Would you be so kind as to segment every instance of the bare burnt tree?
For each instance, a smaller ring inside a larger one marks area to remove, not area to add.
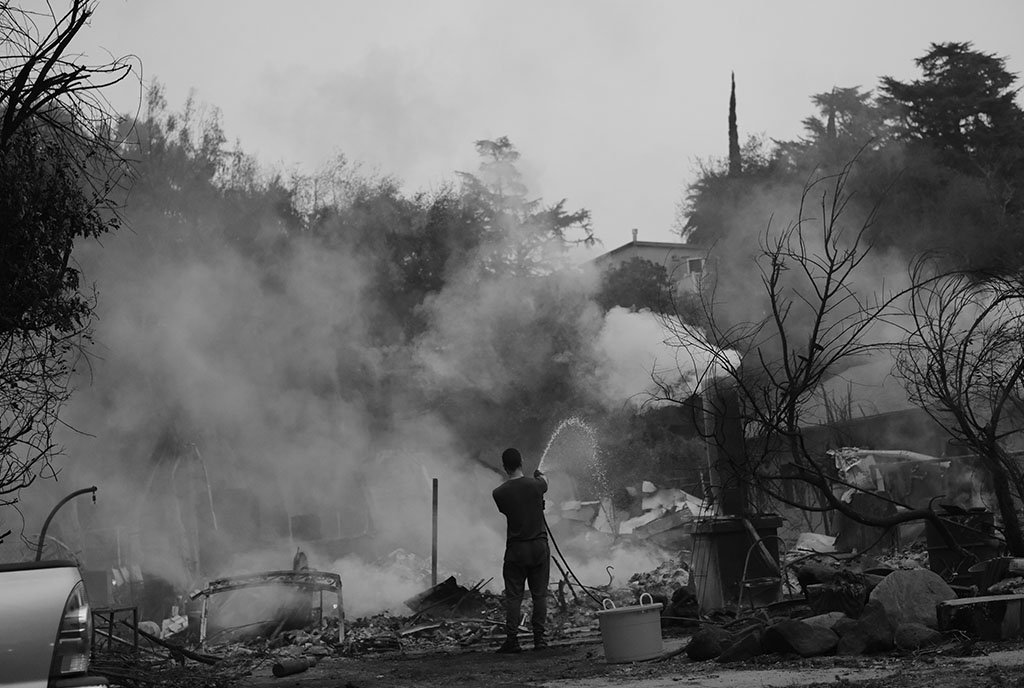
[[[48,2],[46,12],[29,11],[6,2],[0,3],[0,145],[3,150],[14,140],[31,133],[39,133],[69,149],[68,164],[86,170],[93,156],[108,156],[116,150],[116,142],[110,142],[111,108],[104,94],[105,90],[128,77],[133,69],[126,57],[103,64],[85,65],[81,56],[71,52],[71,43],[88,24],[95,10],[96,2],[92,0],[71,0],[63,14],[58,14]]]
[[[1024,556],[1024,539],[1018,506],[1024,493],[1024,469],[1020,460],[1021,434],[1024,430],[1024,282],[1019,274],[981,278],[976,275],[955,274],[932,280],[926,278],[933,270],[927,260],[915,264],[916,287],[913,291],[909,309],[911,330],[897,357],[897,370],[912,398],[968,452],[976,455],[993,476],[994,491],[1008,549],[1014,556]]]
[[[16,500],[16,492],[50,469],[56,447],[52,438],[61,408],[70,396],[69,378],[88,332],[95,299],[80,290],[80,275],[71,256],[76,240],[98,236],[118,225],[110,191],[121,182],[124,172],[117,141],[110,139],[116,129],[102,90],[129,75],[131,67],[122,61],[87,67],[70,46],[91,18],[95,3],[73,0],[65,12],[57,13],[49,3],[46,12],[35,12],[0,2],[0,506]]]
[[[726,385],[735,391],[740,403],[748,453],[743,465],[731,467],[732,476],[746,482],[753,492],[809,512],[840,513],[861,524],[889,529],[903,522],[926,519],[935,524],[951,546],[962,552],[932,509],[904,509],[886,517],[863,513],[839,497],[842,492],[861,489],[843,479],[830,457],[807,446],[803,429],[812,413],[823,416],[822,385],[828,379],[889,350],[893,344],[890,318],[897,316],[907,289],[888,290],[865,275],[872,247],[866,237],[876,217],[877,206],[856,208],[849,184],[853,161],[836,174],[816,177],[804,184],[793,220],[779,230],[770,223],[761,236],[756,262],[759,285],[749,291],[750,304],[761,304],[762,310],[746,320],[721,314],[736,311],[735,305],[717,303],[713,284],[702,297],[707,337],[695,336],[695,329],[678,319],[667,320],[679,350],[713,364],[695,368],[707,371],[698,386]],[[661,384],[665,399],[680,401],[677,389]],[[874,288],[865,291],[863,284],[871,282]],[[805,489],[786,489],[801,484]]]

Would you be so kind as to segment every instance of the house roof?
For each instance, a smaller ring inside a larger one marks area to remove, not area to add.
[[[639,240],[635,241],[631,241],[625,244],[600,255],[592,260],[599,261],[602,259],[612,257],[629,249],[634,248],[643,248],[664,249],[668,250],[675,249],[691,250],[703,252],[707,251],[707,247],[693,244],[670,242],[662,242],[642,241]]]

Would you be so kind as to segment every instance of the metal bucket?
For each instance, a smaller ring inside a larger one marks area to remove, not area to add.
[[[659,656],[663,651],[663,641],[661,631],[661,603],[653,603],[653,599],[649,593],[643,593],[640,597],[640,605],[616,608],[611,599],[605,599],[603,603],[604,609],[597,613],[607,663],[620,663],[646,660]],[[644,604],[644,596],[650,600],[650,604]]]

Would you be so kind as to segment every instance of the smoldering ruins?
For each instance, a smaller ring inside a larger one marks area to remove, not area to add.
[[[957,211],[968,230],[987,231],[995,209],[978,187],[1024,175],[977,131],[947,158],[927,146],[928,125],[912,120],[921,85],[883,78],[878,95],[849,87],[814,96],[805,139],[739,144],[733,80],[727,157],[706,163],[682,201],[678,242],[650,242],[635,228],[621,246],[596,249],[590,212],[537,197],[515,144],[506,137],[475,141],[479,166],[425,192],[341,157],[315,173],[283,174],[229,145],[216,111],[192,99],[174,111],[154,83],[139,114],[109,124],[131,183],[113,187],[121,231],[77,238],[74,260],[96,292],[70,377],[71,387],[41,479],[22,490],[16,516],[22,536],[5,543],[4,558],[64,558],[79,563],[93,602],[97,665],[113,679],[134,686],[176,661],[251,674],[255,656],[285,677],[331,659],[491,650],[499,640],[504,523],[491,498],[503,447],[516,446],[552,479],[545,512],[553,547],[552,641],[568,651],[600,642],[607,665],[654,660],[742,662],[770,654],[783,658],[966,651],[967,643],[1017,640],[1024,632],[1024,537],[1020,520],[1021,330],[1019,266],[1005,263],[1019,247],[1020,198],[1004,200],[987,252],[949,231],[946,218]],[[1002,59],[955,43],[934,45],[920,64],[927,78],[950,89],[976,61],[1006,73]],[[1024,116],[1011,96],[999,116],[975,119],[1024,139]],[[614,627],[635,614],[644,622],[645,641]],[[96,500],[62,497],[94,484]],[[992,87],[1004,97],[1015,80],[1008,74]]]

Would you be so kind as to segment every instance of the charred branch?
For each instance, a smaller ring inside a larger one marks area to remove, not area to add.
[[[748,481],[751,491],[810,512],[839,513],[862,525],[884,528],[922,519],[932,523],[955,551],[962,552],[932,509],[907,509],[887,518],[865,514],[835,496],[832,488],[841,482],[824,457],[807,447],[803,429],[808,412],[826,380],[870,354],[890,352],[898,343],[880,330],[891,328],[902,313],[902,304],[917,289],[927,288],[941,278],[937,275],[919,275],[912,286],[868,296],[860,291],[858,283],[872,247],[867,237],[877,217],[878,204],[858,210],[849,186],[856,158],[835,174],[810,179],[804,186],[792,221],[777,231],[772,218],[762,235],[757,263],[760,269],[764,317],[731,323],[720,316],[713,301],[704,300],[708,338],[694,338],[682,320],[673,325],[681,349],[703,345],[702,353],[715,362],[707,377],[724,376],[739,399],[748,451],[757,444],[762,451],[743,457],[743,465],[728,472],[736,479]],[[763,476],[778,474],[778,458],[787,454],[796,471],[786,478],[811,486],[817,502],[811,505],[778,493]],[[705,437],[721,448],[721,437],[705,429]],[[672,388],[662,385],[661,396],[675,401]],[[718,384],[702,379],[699,386],[709,390]],[[861,218],[851,223],[848,217],[859,212]]]

